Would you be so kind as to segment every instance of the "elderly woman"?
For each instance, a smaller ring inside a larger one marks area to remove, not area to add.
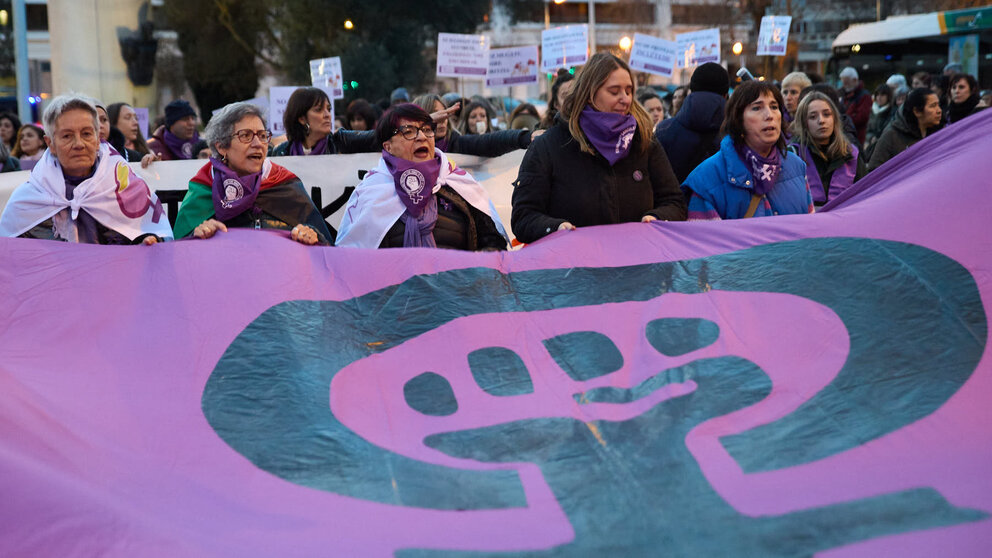
[[[506,248],[507,240],[503,227],[488,194],[469,174],[450,163],[442,151],[435,149],[436,126],[428,112],[413,104],[399,104],[387,111],[376,125],[376,140],[382,147],[382,158],[377,168],[369,172],[353,193],[346,207],[336,245],[365,248],[414,247],[434,247],[467,250],[501,250]]]
[[[685,203],[664,150],[654,138],[652,119],[633,97],[634,77],[624,60],[607,53],[596,53],[580,71],[571,94],[565,99],[557,124],[534,142],[523,158],[512,196],[512,229],[521,242],[532,242],[558,230],[570,230],[578,227],[629,222],[685,219]]]
[[[746,81],[735,90],[727,105],[726,116],[721,132],[725,136],[721,142],[720,151],[704,161],[687,177],[682,187],[689,199],[689,220],[719,220],[793,214],[813,213],[814,207],[806,176],[806,165],[798,155],[787,150],[784,134],[782,109],[784,101],[778,89],[768,82]]]
[[[984,109],[979,105],[980,98],[977,80],[971,74],[957,73],[950,78],[950,101],[948,105],[948,123],[955,123]]]
[[[805,96],[798,106],[792,126],[791,146],[806,164],[806,175],[814,206],[821,206],[841,193],[866,174],[865,166],[858,149],[846,137],[841,128],[839,109],[828,95],[818,91],[814,91]]]
[[[165,107],[165,121],[164,125],[155,130],[148,142],[148,147],[151,152],[155,153],[160,160],[184,160],[196,158],[195,145],[199,140],[197,129],[197,115],[187,101],[179,99],[171,102]]]
[[[34,124],[24,124],[18,132],[17,142],[11,156],[18,159],[21,170],[31,170],[42,157],[46,148],[44,129]]]
[[[226,232],[229,227],[288,230],[292,239],[303,244],[330,245],[332,238],[325,223],[304,189],[302,182],[291,172],[267,159],[267,145],[271,136],[261,110],[250,102],[228,104],[212,117],[205,131],[205,139],[214,155],[190,182],[188,191],[180,207],[174,229],[177,237],[209,238],[219,231]]]
[[[459,101],[446,108],[440,97],[433,93],[416,97],[413,102],[428,113],[436,123],[435,147],[446,153],[455,153],[488,157],[495,157],[517,149],[526,149],[532,138],[541,133],[525,130],[503,130],[481,135],[475,134],[469,135],[461,134],[452,124],[450,118],[460,107]]]
[[[272,152],[273,156],[291,155],[295,156],[333,154],[337,151],[331,135],[332,131],[331,108],[330,100],[324,91],[315,87],[300,87],[292,93],[287,103],[282,122],[287,135],[287,141],[276,147]]]
[[[87,97],[65,95],[57,97],[50,102],[43,115],[48,149],[34,168],[28,180],[14,191],[0,219],[0,235],[52,239],[73,242],[101,244],[151,244],[173,236],[161,204],[144,181],[132,172],[126,161],[99,139],[97,110]]]
[[[792,72],[784,77],[781,84],[781,91],[784,102],[784,110],[783,115],[789,123],[796,113],[800,98],[800,93],[803,89],[812,85],[812,82],[806,74],[802,72]]]

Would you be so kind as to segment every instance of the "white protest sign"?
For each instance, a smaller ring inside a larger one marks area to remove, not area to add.
[[[562,67],[575,66],[585,64],[588,60],[588,24],[577,25],[550,29],[542,31],[541,58],[541,72],[550,72]]]
[[[634,40],[631,50],[629,64],[632,69],[655,74],[665,77],[671,77],[676,64],[678,51],[676,42],[663,39],[635,32]]]
[[[438,42],[436,76],[441,77],[467,77],[484,78],[487,72],[489,60],[488,56],[489,40],[485,35],[477,35],[438,33]]]
[[[283,116],[285,112],[288,101],[294,91],[304,86],[274,86],[270,88],[269,103],[269,126],[270,130],[274,136],[281,136],[287,132],[283,124]],[[334,118],[334,105],[330,102],[332,129]],[[332,92],[328,87],[319,87],[330,97]]]
[[[531,84],[538,84],[538,46],[530,46],[495,49],[489,50],[489,63],[486,78],[486,87],[508,85]]]
[[[678,68],[688,68],[710,62],[718,63],[721,61],[719,28],[714,28],[680,34],[675,37],[678,45]]]
[[[314,60],[309,61],[312,84],[315,87],[327,88],[330,92],[329,95],[331,99],[343,99],[343,81],[340,57],[331,57]]]
[[[149,108],[144,108],[134,107],[134,110],[139,123],[139,129],[143,138],[148,139],[149,137]]]
[[[791,16],[764,16],[761,21],[757,47],[757,55],[762,55],[783,56],[786,54],[789,31],[791,23]]]

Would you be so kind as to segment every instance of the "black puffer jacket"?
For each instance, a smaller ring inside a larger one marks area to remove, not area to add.
[[[719,133],[724,118],[726,101],[725,97],[712,92],[700,91],[688,95],[676,116],[660,122],[656,132],[656,137],[664,149],[678,182],[682,183],[691,172],[704,160],[719,151],[722,137]]]
[[[924,139],[918,127],[909,125],[901,107],[896,112],[889,124],[879,138],[874,147],[867,169],[869,173],[887,161],[922,139]]]
[[[433,231],[436,247],[471,251],[482,250],[506,250],[506,242],[491,218],[471,205],[450,186],[444,185],[435,194],[438,201],[438,217]],[[388,230],[379,248],[403,247],[404,243],[405,226],[402,217]]]
[[[639,221],[649,213],[660,220],[686,220],[686,205],[678,183],[662,147],[653,138],[647,150],[642,151],[640,138],[636,133],[629,155],[611,167],[602,155],[582,152],[577,141],[572,138],[566,122],[559,119],[558,123],[533,142],[523,158],[512,196],[512,230],[521,242],[533,242],[555,231],[563,222],[568,221],[577,227]]]

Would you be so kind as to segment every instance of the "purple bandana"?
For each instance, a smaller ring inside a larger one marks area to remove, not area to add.
[[[580,127],[597,151],[606,158],[611,166],[628,155],[637,126],[636,119],[631,115],[624,115],[598,111],[587,105],[580,115],[579,120]]]
[[[441,159],[436,154],[432,160],[421,162],[413,162],[393,156],[384,150],[382,154],[385,163],[394,180],[395,187],[397,194],[406,207],[408,213],[415,218],[420,217],[433,198],[433,188],[437,181],[440,171]]]
[[[754,180],[753,190],[756,195],[764,195],[771,191],[782,168],[781,154],[777,148],[773,148],[771,155],[768,157],[763,157],[746,145],[738,151],[742,158],[748,165]]]
[[[251,174],[244,176],[239,176],[216,158],[210,159],[213,170],[212,195],[215,213],[219,220],[225,221],[239,215],[252,207],[258,194],[261,181],[261,172]]]
[[[163,134],[163,139],[166,146],[177,158],[186,160],[194,158],[193,147],[199,139],[198,133],[194,132],[193,136],[188,140],[183,140],[176,136],[166,129]]]
[[[328,141],[328,136],[326,136],[315,143],[309,154],[310,155],[320,155],[325,154]],[[302,142],[292,142],[289,147],[289,155],[298,156],[308,155],[304,151]]]

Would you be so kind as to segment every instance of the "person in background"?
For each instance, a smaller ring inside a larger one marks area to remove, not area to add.
[[[563,69],[560,69],[552,85],[549,97],[547,110],[542,120],[541,129],[548,129],[555,125],[555,118],[559,112],[565,99],[571,91],[574,84],[574,75]]]
[[[782,112],[783,100],[779,89],[770,83],[752,80],[743,83],[736,88],[727,105],[720,151],[704,161],[688,177],[681,187],[689,198],[688,220],[715,220],[813,213],[814,207],[806,176],[806,165],[798,155],[786,149]]]
[[[491,108],[488,103],[478,98],[471,101],[463,111],[463,119],[461,133],[466,135],[481,134],[487,134],[492,132],[492,119],[495,117]]]
[[[260,108],[248,102],[239,102],[226,105],[212,117],[203,135],[213,155],[190,182],[187,193],[180,206],[174,229],[177,237],[209,238],[232,227],[282,230],[289,231],[291,239],[305,245],[330,245],[333,239],[320,213],[311,200],[300,179],[291,172],[267,158],[267,146],[270,135]]]
[[[959,73],[953,75],[950,79],[950,101],[948,107],[948,123],[955,123],[984,109],[979,105],[980,99],[977,80],[969,74]]]
[[[334,121],[334,130],[343,129],[348,129],[348,126],[343,115],[337,114],[336,113]]]
[[[856,146],[847,140],[840,126],[840,112],[834,101],[824,93],[813,91],[800,101],[792,126],[792,133],[790,145],[805,163],[808,185],[815,206],[820,207],[837,196],[866,174],[865,165]]]
[[[930,88],[932,84],[933,80],[931,75],[924,71],[920,71],[913,74],[911,80],[911,85],[912,89],[921,88]]]
[[[654,89],[647,87],[642,87],[637,96],[637,100],[647,112],[651,118],[656,130],[660,122],[666,118],[665,109],[664,105],[660,97]]]
[[[869,118],[870,118],[872,99],[860,80],[857,71],[852,67],[848,66],[841,71],[840,76],[843,86],[843,105],[845,114],[851,117],[855,127],[859,145],[864,143]]]
[[[165,122],[164,126],[157,128],[148,143],[148,148],[162,160],[183,160],[192,159],[196,157],[193,147],[199,140],[197,129],[197,117],[196,113],[187,101],[179,99],[171,102],[165,107]]]
[[[346,118],[349,125],[348,128],[355,131],[373,131],[376,120],[376,113],[374,108],[364,99],[357,99],[348,104],[346,111]]]
[[[17,158],[19,162],[20,170],[31,170],[41,158],[46,150],[44,129],[34,124],[24,124],[20,129],[18,133],[17,142],[11,156]]]
[[[685,98],[688,94],[688,88],[685,86],[679,86],[670,95],[672,107],[670,113],[671,117],[676,116],[681,108]]]
[[[111,127],[120,130],[125,139],[124,147],[139,155],[127,159],[131,161],[137,161],[141,160],[144,164],[144,156],[151,153],[144,138],[141,133],[140,124],[136,113],[132,107],[125,103],[114,103],[106,107],[106,109]]]
[[[467,173],[449,162],[445,154],[434,147],[435,130],[437,125],[425,110],[415,104],[399,104],[387,111],[376,126],[376,142],[382,146],[382,157],[377,168],[370,171],[356,188],[347,204],[337,240],[337,246],[364,248],[424,247],[469,250],[504,250],[508,244],[505,231],[487,192]]]
[[[21,126],[21,122],[17,116],[10,112],[0,113],[0,140],[7,149],[8,152],[12,151],[16,144],[17,133]]]
[[[992,90],[986,90],[981,92],[980,101],[978,106],[985,108],[992,106]]]
[[[427,94],[416,97],[414,104],[429,113],[436,125],[435,147],[445,153],[455,153],[488,157],[495,157],[519,149],[525,149],[530,145],[532,138],[537,137],[543,131],[539,130],[532,131],[521,129],[502,130],[482,135],[474,134],[470,135],[460,134],[451,121],[452,115],[460,109],[460,102],[456,101],[453,105],[446,107],[441,98],[435,94]]]
[[[726,70],[718,64],[710,62],[697,67],[690,78],[689,93],[676,117],[664,120],[657,129],[656,137],[666,152],[677,180],[681,184],[700,163],[719,151],[721,138],[720,129],[724,119],[729,85],[729,76]]]
[[[785,104],[785,111],[782,115],[786,118],[787,122],[791,122],[799,103],[799,97],[800,93],[803,89],[812,85],[812,82],[806,74],[802,72],[793,72],[785,76],[780,87]]]
[[[520,103],[511,113],[509,119],[509,128],[513,130],[536,130],[540,123],[540,116],[536,107],[530,103]]]
[[[905,76],[901,74],[891,74],[887,79],[885,84],[888,85],[893,92],[897,91],[901,87],[907,87],[908,92],[908,84]]]
[[[533,242],[558,230],[572,230],[576,227],[661,220],[680,221],[685,219],[685,203],[665,152],[652,135],[653,125],[647,113],[633,98],[634,76],[626,62],[611,54],[598,52],[580,69],[573,91],[565,100],[556,125],[534,141],[522,160],[512,195],[512,230],[521,242]]]
[[[276,147],[271,156],[291,156],[332,154],[337,152],[331,136],[332,132],[330,100],[324,91],[315,87],[302,87],[295,90],[288,100],[283,116],[283,124],[288,140]]]
[[[834,102],[837,107],[843,107],[843,97],[839,94],[837,90],[825,82],[821,82],[804,89],[800,94],[800,102],[809,93],[813,91],[818,91],[825,94]],[[848,114],[841,113],[838,119],[844,134],[847,136],[848,141],[862,150],[862,144],[858,138],[856,132],[856,128],[852,119]]]
[[[897,109],[901,108],[907,97],[910,91],[910,89],[906,86],[901,86],[893,91],[893,98],[894,108]]]
[[[389,105],[392,106],[403,103],[410,103],[410,95],[405,87],[397,87],[391,92],[389,101]]]
[[[0,217],[0,236],[36,238],[95,244],[153,244],[173,237],[168,219],[160,202],[144,181],[131,170],[126,161],[105,142],[100,142],[98,114],[90,99],[76,95],[62,95],[51,100],[43,113],[48,148],[32,171],[27,181],[15,190]]]
[[[872,112],[866,132],[866,138],[864,146],[864,154],[863,159],[869,160],[875,143],[891,120],[895,112],[893,97],[891,88],[885,84],[877,86],[873,94],[873,99]]]
[[[868,165],[868,172],[872,171],[917,142],[926,137],[928,133],[941,125],[942,115],[939,99],[934,93],[927,88],[916,88],[910,92],[901,108],[897,111],[891,122],[883,132],[876,144]]]

